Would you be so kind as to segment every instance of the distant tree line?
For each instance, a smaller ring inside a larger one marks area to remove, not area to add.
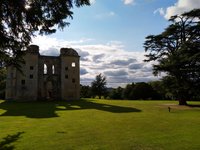
[[[162,80],[149,82],[148,83],[142,82],[127,84],[126,87],[123,88],[119,86],[120,87],[114,88],[107,88],[100,97],[93,92],[93,90],[92,86],[86,85],[81,85],[81,92],[80,97],[83,98],[101,98],[119,100],[176,100],[179,98],[174,95],[173,86],[174,83],[166,77]],[[197,96],[191,97],[187,100],[191,100],[195,101],[200,100],[200,94]]]
[[[174,92],[174,86],[176,86],[176,82],[171,78],[167,76],[158,81],[152,81],[147,83],[143,82],[134,83],[128,84],[123,88],[119,86],[120,87],[114,88],[106,88],[106,79],[107,78],[100,74],[98,75],[97,75],[95,80],[91,83],[91,86],[87,85],[81,85],[81,95],[80,93],[81,98],[94,98],[96,97],[100,99],[102,98],[106,99],[110,99],[123,100],[123,99],[130,100],[175,100],[179,98]],[[200,100],[200,92],[198,95],[192,96],[187,100]]]
[[[139,83],[134,83],[126,85],[126,87],[124,89],[120,87],[116,88],[118,89],[113,89],[111,93],[110,94],[110,98],[113,99],[117,99],[119,98],[114,96],[116,96],[115,94],[116,92],[118,96],[121,92],[120,98],[124,99],[135,100],[141,99],[145,100],[150,99],[148,100],[153,99],[161,99],[161,95],[159,95],[157,91],[153,89],[153,88],[150,84],[143,82],[137,82]]]
[[[116,88],[107,88],[101,95],[101,96],[96,95],[92,86],[86,85],[81,85],[81,95],[80,93],[81,98],[94,98],[97,96],[99,99],[103,97],[103,98],[107,99],[124,100],[122,99],[131,100],[157,100],[174,99],[173,94],[171,93],[166,89],[165,88],[162,81],[154,81],[148,83],[142,82],[127,84],[125,88],[120,87],[120,86]]]

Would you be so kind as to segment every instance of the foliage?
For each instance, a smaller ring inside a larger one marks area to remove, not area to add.
[[[173,99],[178,99],[178,95],[177,97],[178,93],[178,91],[176,90],[178,86],[175,78],[171,76],[166,76],[161,79],[163,80],[161,80],[166,92],[166,96],[167,95]]]
[[[173,87],[175,91],[175,95],[179,100],[179,105],[185,105],[187,100],[189,100],[191,95],[194,96],[198,96],[200,92],[200,32],[200,9],[196,9],[181,15],[172,16],[170,20],[173,23],[167,27],[164,32],[158,35],[153,35],[147,36],[144,44],[145,50],[150,54],[146,55],[147,59],[146,61],[156,61],[159,63],[154,66],[154,74],[156,75],[160,72],[166,72],[169,77],[172,78],[175,83]]]
[[[123,98],[125,99],[129,99],[129,100],[133,99],[133,92],[132,92],[134,88],[134,83],[130,84],[127,84],[123,92]]]
[[[174,97],[173,97],[171,92],[167,86],[168,85],[165,85],[163,80],[159,80],[157,81],[152,81],[148,83],[150,86],[151,84],[151,86],[156,93],[154,94],[156,94],[158,99],[163,100],[167,100],[165,99],[171,100],[169,99],[174,99]]]
[[[26,49],[29,44],[31,40],[31,37],[38,33],[42,35],[45,34],[51,34],[56,32],[56,28],[63,29],[67,25],[70,23],[65,20],[72,17],[73,13],[71,9],[74,5],[78,7],[85,5],[90,5],[89,0],[54,0],[56,1],[50,0],[16,0],[18,1],[10,0],[1,0],[0,3],[0,44],[0,63],[4,62],[18,66],[17,62],[21,62],[23,61],[20,56],[22,55],[22,50]]]
[[[144,99],[152,99],[156,100],[167,99],[171,99],[168,89],[164,86],[163,81],[152,81],[154,82],[146,83],[142,82],[127,84],[125,88],[120,87],[114,88],[107,88],[103,93],[100,97],[104,96],[105,97],[109,96],[109,99],[121,100],[124,99],[133,100]],[[81,98],[88,98],[93,97],[93,98],[97,95],[99,96],[95,90],[97,90],[93,88],[88,86],[82,86],[81,84]],[[99,79],[97,80],[101,80],[103,79]],[[93,83],[94,85],[94,82]]]
[[[136,83],[128,84],[123,91],[123,98],[126,99],[132,100],[145,99],[153,99],[155,100],[160,99],[159,94],[152,88],[151,84],[143,82],[140,82]]]
[[[91,83],[91,89],[93,96],[97,96],[96,95],[99,97],[100,100],[102,95],[103,97],[106,93],[107,92],[106,87],[106,77],[101,74],[100,74],[98,75],[97,75],[95,80]]]
[[[80,96],[82,98],[91,98],[92,97],[91,88],[92,87],[88,86],[81,85],[81,89]]]
[[[0,99],[5,99],[5,95],[6,83],[6,68],[2,67],[0,67]]]
[[[156,96],[156,92],[153,90],[152,86],[147,83],[143,82],[139,82],[141,83],[136,83],[134,87],[133,94],[133,98],[136,99],[141,99],[145,100],[150,99],[159,99],[157,95]]]
[[[124,89],[120,87],[116,88],[118,89],[112,89],[112,90],[109,95],[110,99],[119,99],[117,100],[123,99],[123,93]]]

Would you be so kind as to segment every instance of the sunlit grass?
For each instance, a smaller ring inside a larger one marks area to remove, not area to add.
[[[200,148],[200,107],[191,107],[177,106],[175,101],[127,101],[123,100],[119,101],[113,100],[86,100],[70,102],[31,102],[23,103],[0,101],[0,149],[12,147],[17,150],[27,149],[40,150],[45,150],[54,149],[58,150],[79,149],[104,149],[109,150],[113,149],[118,150],[128,150],[132,149],[151,150],[161,149],[166,150],[171,150],[175,149],[179,150],[198,149]],[[171,108],[171,112],[167,111],[169,106]]]

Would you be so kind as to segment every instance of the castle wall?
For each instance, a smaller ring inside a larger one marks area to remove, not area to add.
[[[56,56],[41,56],[39,53],[39,47],[35,45],[31,45],[25,53],[24,58],[25,64],[22,64],[21,69],[23,73],[22,73],[15,68],[11,66],[7,66],[8,74],[7,72],[6,93],[6,99],[10,99],[27,101],[44,100],[60,100],[58,99],[66,100],[79,99],[80,91],[80,69],[79,58],[78,54],[75,50],[66,48],[62,48],[60,56],[54,57]]]
[[[7,72],[6,87],[6,99],[12,99],[16,97],[16,68],[15,68],[12,66],[8,66],[7,68]]]
[[[80,68],[79,67],[79,57],[69,56],[61,55],[61,98],[65,100],[66,99],[79,99],[80,97],[80,77],[79,72]]]
[[[39,83],[38,95],[40,99],[60,99],[60,82],[61,84],[60,75],[60,63],[61,65],[60,59],[59,57],[47,56],[40,56],[39,61],[39,72],[38,85]],[[46,65],[46,71],[44,67],[44,66]]]

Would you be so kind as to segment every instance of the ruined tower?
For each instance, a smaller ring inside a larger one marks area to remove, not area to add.
[[[6,96],[6,99],[20,100],[25,101],[48,100],[72,100],[79,99],[80,91],[80,72],[79,55],[74,49],[70,48],[60,48],[60,56],[44,56],[40,55],[39,51],[39,47],[36,45],[30,45],[25,52],[24,58],[25,64],[22,64],[22,73],[12,66],[8,66],[7,69]]]

